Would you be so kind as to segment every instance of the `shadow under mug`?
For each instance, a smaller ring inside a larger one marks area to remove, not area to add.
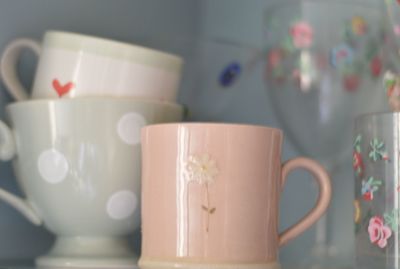
[[[47,31],[44,36],[42,44],[27,38],[16,39],[9,44],[4,51],[1,59],[0,68],[2,79],[9,93],[18,101],[29,99],[28,92],[22,85],[17,75],[16,67],[22,51],[28,49],[34,52],[39,58],[31,98],[38,99],[69,97],[92,96],[137,97],[175,103],[181,77],[182,59],[177,56],[148,48],[107,39],[74,33],[55,31]]]
[[[140,226],[140,186],[141,172],[140,129],[147,124],[181,121],[182,117],[182,107],[178,105],[129,99],[92,97],[88,98],[54,100],[39,100],[13,103],[6,108],[11,124],[11,129],[0,121],[0,160],[13,159],[13,166],[19,186],[26,195],[26,199],[20,198],[0,188],[0,198],[21,212],[35,225],[43,225],[57,236],[55,244],[48,254],[35,260],[38,266],[51,268],[58,267],[103,268],[107,265],[111,268],[135,268],[137,259],[130,249],[124,237]]]
[[[142,131],[142,254],[138,265],[143,269],[166,268],[196,268],[275,269],[280,267],[277,257],[279,247],[285,244],[303,232],[319,219],[328,207],[331,197],[330,179],[324,168],[314,161],[304,158],[296,158],[281,165],[281,151],[283,135],[280,129],[247,125],[199,123],[179,123],[177,124],[161,124],[144,127]],[[319,197],[315,207],[297,223],[278,235],[279,198],[288,174],[296,168],[303,168],[312,173],[319,188]]]

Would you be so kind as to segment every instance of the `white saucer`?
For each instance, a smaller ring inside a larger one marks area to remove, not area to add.
[[[36,259],[36,265],[38,269],[140,269],[137,265],[137,257],[127,258],[92,258],[70,257],[72,258],[65,257],[43,256]]]

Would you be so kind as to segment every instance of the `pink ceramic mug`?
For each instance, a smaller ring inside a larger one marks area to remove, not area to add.
[[[278,248],[302,233],[320,218],[327,208],[331,197],[331,189],[329,177],[324,169],[314,161],[304,158],[296,158],[281,165],[282,130],[258,126],[226,124],[182,123],[154,125],[142,128],[142,255],[139,262],[141,269],[164,268],[206,268],[265,269],[280,268],[277,258]],[[288,174],[295,168],[304,168],[312,173],[319,187],[319,196],[316,206],[299,222],[282,233],[278,234],[278,213],[280,194]]]

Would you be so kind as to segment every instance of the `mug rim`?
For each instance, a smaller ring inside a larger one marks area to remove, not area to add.
[[[225,127],[239,129],[247,128],[248,129],[257,129],[263,131],[271,132],[273,133],[277,133],[281,136],[283,136],[283,132],[281,129],[273,127],[262,125],[242,123],[238,123],[216,122],[176,122],[174,123],[163,123],[151,124],[143,127],[142,129],[142,133],[148,130],[163,128],[175,128],[189,126],[187,127],[193,126],[214,127],[218,127],[222,128]]]
[[[45,32],[43,39],[43,43],[52,48],[59,48],[77,51],[86,49],[91,53],[104,56],[109,56],[113,58],[129,60],[136,62],[163,68],[178,72],[180,72],[183,64],[183,58],[175,54],[174,54],[132,43],[126,42],[90,35],[67,31],[49,30]],[[95,42],[99,45],[93,46],[88,42]]]
[[[169,107],[173,109],[179,109],[184,110],[184,106],[180,104],[167,101],[162,101],[154,99],[140,98],[130,97],[126,97],[120,98],[122,97],[106,96],[84,96],[76,98],[46,99],[30,99],[23,101],[17,101],[6,105],[6,110],[12,110],[22,106],[23,107],[33,106],[40,105],[46,105],[64,103],[70,103],[75,104],[79,102],[113,102],[113,103],[120,102],[143,103],[143,104],[160,106]]]

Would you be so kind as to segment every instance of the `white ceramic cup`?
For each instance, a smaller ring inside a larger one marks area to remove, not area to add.
[[[26,38],[13,40],[4,50],[0,66],[2,79],[7,89],[14,98],[19,101],[29,98],[28,93],[19,80],[16,69],[21,53],[24,49],[31,49],[39,58],[31,98],[38,99],[69,97],[95,96],[134,97],[164,101],[175,102],[181,76],[182,59],[174,55],[131,44],[74,33],[54,31],[47,31],[44,36],[42,43]]]
[[[35,259],[39,268],[56,269],[54,268],[127,269],[136,268],[137,259],[128,246],[125,236],[140,226],[141,154],[140,131],[143,126],[150,124],[182,121],[182,110],[180,105],[163,102],[146,101],[128,98],[87,97],[72,99],[50,100],[36,100],[13,103],[6,108],[10,123],[9,127],[0,120],[0,160],[6,161],[12,159],[17,182],[26,195],[23,199],[0,188],[0,200],[9,204],[26,216],[31,222],[37,225],[44,224],[46,228],[57,236],[54,246],[46,255]]]

